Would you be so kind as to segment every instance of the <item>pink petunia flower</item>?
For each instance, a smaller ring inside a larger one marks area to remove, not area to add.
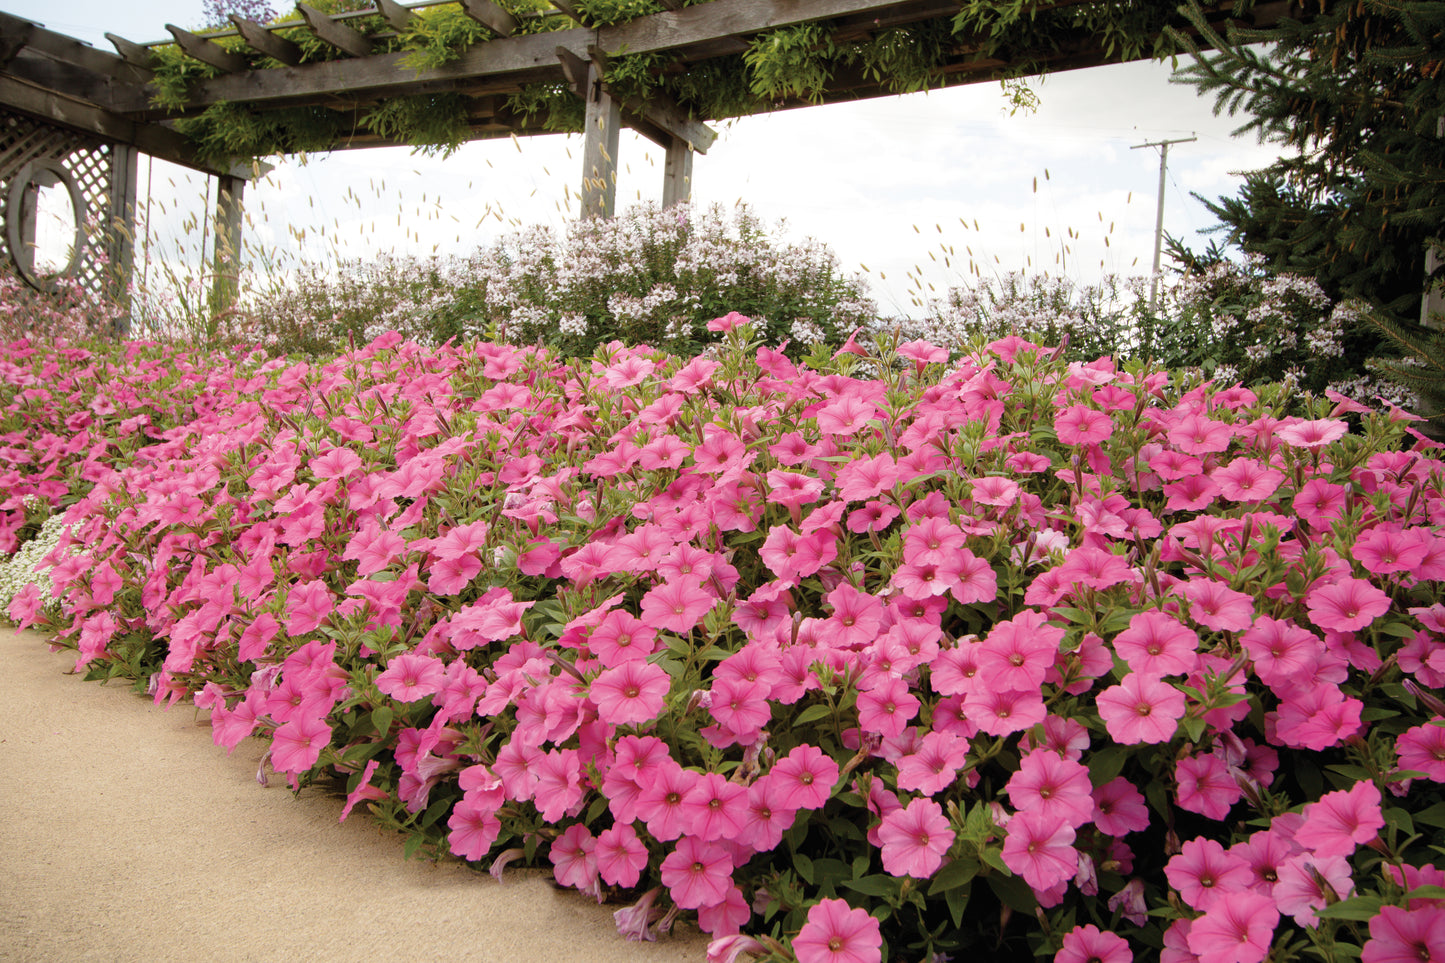
[[[642,869],[646,866],[648,857],[646,846],[640,839],[631,823],[617,823],[598,834],[594,851],[599,875],[604,882],[629,889],[638,883]]]
[[[1149,812],[1145,799],[1135,786],[1126,777],[1120,776],[1093,790],[1094,807],[1093,822],[1100,831],[1112,836],[1121,837],[1131,832],[1142,831],[1149,826]]]
[[[840,770],[836,762],[815,745],[804,744],[796,747],[775,763],[769,774],[780,792],[779,800],[782,807],[795,810],[821,808],[830,796],[840,774]]]
[[[1130,963],[1134,958],[1127,941],[1116,933],[1100,930],[1091,923],[1076,927],[1064,935],[1060,949],[1054,957],[1054,963]]]
[[[645,723],[657,718],[666,705],[666,697],[671,685],[671,678],[661,666],[644,661],[626,661],[614,668],[604,669],[590,685],[589,695],[597,710],[598,717],[610,725],[628,725]]]
[[[925,880],[935,873],[956,836],[939,803],[916,797],[905,807],[891,812],[884,817],[877,831],[885,871],[894,876],[910,876]]]
[[[1073,405],[1060,410],[1055,417],[1054,426],[1059,442],[1068,445],[1096,445],[1108,440],[1113,432],[1113,423],[1106,413],[1081,405]]]
[[[1223,820],[1242,795],[1242,790],[1222,759],[1213,753],[1185,756],[1176,763],[1177,800],[1181,809],[1202,814],[1211,819]]]
[[[414,702],[440,692],[447,666],[440,659],[413,652],[405,652],[392,659],[385,670],[376,677],[375,684],[382,693],[402,703]]]
[[[1034,811],[1061,819],[1075,830],[1089,822],[1094,810],[1088,769],[1079,762],[1065,759],[1049,749],[1036,749],[1022,756],[1019,770],[1011,777],[1004,788],[1014,809]]]
[[[1166,613],[1148,609],[1133,616],[1127,629],[1114,638],[1113,645],[1116,653],[1126,661],[1133,672],[1157,676],[1190,673],[1196,665],[1199,639],[1196,633]]]
[[[1388,595],[1366,580],[1346,578],[1329,584],[1318,584],[1309,591],[1305,599],[1311,621],[1321,628],[1341,632],[1350,632],[1363,628],[1388,611],[1391,603]]]
[[[1098,695],[1096,702],[1099,713],[1111,738],[1120,744],[1163,743],[1172,738],[1185,711],[1184,694],[1159,677],[1130,673],[1121,683],[1106,689]]]
[[[1254,602],[1250,595],[1230,589],[1224,582],[1207,578],[1195,578],[1181,584],[1179,591],[1190,601],[1190,617],[1196,622],[1209,628],[1222,631],[1239,631],[1249,628],[1254,618]]]
[[[687,835],[679,841],[675,849],[662,862],[658,876],[677,905],[687,910],[723,902],[732,883],[733,861],[727,850],[720,846]]]
[[[717,601],[716,597],[706,590],[697,579],[685,578],[657,585],[644,594],[641,604],[643,621],[648,625],[680,634],[688,634],[714,606]]]
[[[882,963],[882,942],[879,921],[864,910],[851,908],[844,899],[823,899],[809,909],[807,919],[791,944],[798,963]]]
[[[1251,891],[1226,893],[1212,904],[1203,916],[1193,921],[1188,933],[1187,942],[1189,950],[1197,955],[1201,963],[1260,963],[1268,953],[1280,913],[1269,899]]]
[[[1247,863],[1238,855],[1225,849],[1216,841],[1200,837],[1189,840],[1183,844],[1179,853],[1170,858],[1164,870],[1170,885],[1185,903],[1197,910],[1206,910],[1226,894],[1245,890],[1252,879]]]
[[[689,835],[709,842],[735,839],[742,833],[748,817],[748,787],[729,781],[719,773],[709,772],[702,775],[684,796],[682,803],[682,818],[687,821]]]
[[[331,727],[321,718],[299,718],[278,726],[273,736],[271,755],[271,764],[276,772],[299,774],[310,770],[316,763],[322,750],[329,745],[332,733]]]
[[[1414,963],[1445,960],[1445,906],[1436,905],[1410,910],[1394,906],[1384,906],[1369,922],[1370,939],[1364,945],[1361,963]]]
[[[1399,769],[1419,772],[1433,782],[1445,782],[1445,720],[1437,716],[1427,723],[1410,728],[1400,735],[1396,743],[1398,756],[1397,765]]]
[[[1382,795],[1373,782],[1356,782],[1350,789],[1326,793],[1317,801],[1306,805],[1303,810],[1304,822],[1294,835],[1294,842],[1320,856],[1347,856],[1353,853],[1356,847],[1371,842],[1385,823],[1381,808]]]
[[[1074,849],[1075,830],[1059,817],[1050,818],[1040,813],[1025,811],[1012,816],[1008,821],[1007,834],[1001,855],[1004,862],[1012,872],[1022,877],[1035,892],[1041,892],[1072,879],[1078,868],[1078,851]]]

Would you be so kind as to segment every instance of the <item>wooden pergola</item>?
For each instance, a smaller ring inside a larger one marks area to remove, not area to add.
[[[545,133],[539,122],[508,110],[506,97],[536,83],[566,85],[586,104],[581,192],[583,216],[610,216],[614,211],[619,131],[627,126],[665,148],[663,204],[688,198],[694,153],[705,153],[718,135],[665,96],[644,103],[622,102],[603,80],[608,58],[628,54],[665,53],[683,65],[739,55],[757,35],[780,27],[824,23],[834,44],[856,43],[891,28],[951,17],[970,0],[713,0],[682,8],[680,0],[659,0],[666,9],[612,26],[589,27],[574,0],[550,0],[576,27],[539,33],[522,33],[518,19],[489,0],[431,0],[404,5],[396,0],[373,0],[374,9],[330,16],[299,2],[302,21],[265,25],[233,16],[230,30],[199,35],[168,24],[171,41],[141,44],[107,33],[117,53],[103,52],[22,19],[0,13],[0,106],[113,143],[124,156],[113,175],[111,216],[132,232],[136,150],[212,175],[218,180],[216,277],[235,279],[240,248],[241,204],[245,182],[256,173],[249,157],[234,165],[206,161],[172,125],[223,102],[260,113],[303,106],[322,106],[353,116],[386,98],[443,93],[466,96],[468,137],[474,139]],[[446,66],[417,70],[404,64],[405,53],[374,53],[378,39],[353,28],[355,18],[382,16],[394,31],[402,30],[419,9],[452,2],[491,33],[492,39],[474,43]],[[217,77],[193,83],[179,109],[162,109],[153,103],[151,46],[174,42],[187,56],[217,69]],[[983,39],[955,42],[936,71],[934,88],[993,80],[1009,75],[1009,61],[983,56]],[[839,70],[813,99],[782,99],[768,106],[783,109],[890,95],[888,84],[859,70]],[[1050,51],[1030,53],[1030,63],[1044,73],[1114,63],[1099,37],[1081,36]],[[338,59],[304,63],[298,46],[281,33],[303,29],[338,53]],[[1255,3],[1246,22],[1260,27],[1302,10],[1290,0]],[[330,145],[333,150],[388,145],[388,139],[358,125]],[[215,42],[222,36],[239,36],[248,48],[281,64],[263,69]],[[1234,16],[1234,0],[1216,0],[1206,8],[1220,22]],[[1031,5],[1042,10],[1079,4],[1087,0],[1042,0]]]

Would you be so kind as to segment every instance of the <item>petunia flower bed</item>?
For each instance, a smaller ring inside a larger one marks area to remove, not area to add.
[[[229,749],[253,734],[271,740],[260,776],[300,787],[339,781],[347,815],[361,809],[407,834],[406,851],[502,868],[515,859],[550,864],[559,883],[615,903],[622,935],[647,940],[684,917],[714,936],[709,957],[828,963],[957,958],[1172,961],[1393,960],[1445,958],[1445,872],[1435,867],[1445,815],[1445,645],[1442,461],[1404,417],[1323,400],[1309,418],[1279,416],[1284,398],[1110,363],[1066,364],[1052,351],[1010,337],[957,360],[923,341],[814,356],[805,368],[758,342],[744,317],[713,322],[728,338],[716,355],[682,358],[610,344],[589,362],[561,363],[543,350],[486,344],[425,349],[388,336],[323,366],[214,358],[194,417],[123,457],[90,459],[49,577],[65,617],[49,626],[89,675],[144,678],[158,700],[208,709],[216,743]],[[64,357],[37,350],[4,368],[0,394],[12,419],[25,377]],[[10,603],[12,619],[47,623],[38,588]]]

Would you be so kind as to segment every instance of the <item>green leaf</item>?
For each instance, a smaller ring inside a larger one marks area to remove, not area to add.
[[[1445,828],[1445,802],[1441,802],[1413,814],[1413,821],[1438,828]]]
[[[1359,895],[1336,902],[1314,912],[1321,918],[1367,921],[1377,915],[1384,904],[1384,900],[1377,896]]]
[[[966,887],[977,875],[981,867],[979,861],[970,857],[965,857],[951,861],[942,867],[933,877],[927,892],[930,897],[951,889]]]
[[[814,885],[816,881],[813,863],[809,857],[801,853],[794,853],[793,860],[794,867],[800,877],[810,885]]]
[[[1021,877],[991,875],[986,877],[988,884],[1003,904],[1023,913],[1032,915],[1037,907],[1037,903],[1031,887]]]
[[[895,898],[900,894],[903,879],[881,874],[875,874],[858,879],[839,881],[842,887],[867,895],[883,898]]]
[[[378,734],[384,738],[391,727],[394,712],[390,706],[380,706],[373,710],[370,715],[371,721]]]
[[[826,704],[816,704],[806,708],[794,719],[793,726],[799,727],[827,718],[831,715],[831,707]]]
[[[1185,716],[1180,723],[1190,741],[1197,743],[1202,740],[1206,726],[1205,722],[1202,718],[1195,716]]]
[[[1427,884],[1418,886],[1406,893],[1406,900],[1427,899],[1445,899],[1445,886]]]
[[[963,919],[972,890],[968,887],[957,887],[946,890],[945,897],[954,927],[961,928],[963,924]]]
[[[1088,767],[1091,783],[1096,789],[1109,782],[1120,774],[1130,754],[1130,749],[1120,745],[1111,745],[1091,755],[1088,761]]]

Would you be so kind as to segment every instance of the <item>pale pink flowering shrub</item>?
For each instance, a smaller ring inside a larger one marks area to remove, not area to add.
[[[631,904],[616,917],[626,936],[651,939],[683,916],[718,937],[716,956],[772,953],[807,961],[978,955],[992,959],[1148,957],[1247,961],[1353,942],[1375,960],[1425,948],[1444,904],[1430,837],[1442,821],[1440,703],[1445,466],[1402,418],[1319,403],[1302,419],[1280,413],[1277,393],[1206,384],[1144,367],[1070,363],[1016,337],[946,363],[924,345],[798,366],[735,318],[714,358],[690,359],[609,344],[586,362],[564,362],[545,349],[484,343],[429,349],[389,335],[331,361],[298,364],[116,347],[107,354],[10,345],[0,379],[7,471],[67,509],[68,534],[47,562],[61,616],[49,622],[31,592],[9,613],[49,629],[91,677],[132,676],[159,702],[195,701],[227,748],[252,734],[271,740],[270,767],[295,788],[333,782],[348,806],[407,834],[409,851],[481,862],[537,861],[589,897]],[[119,399],[157,413],[142,424]]]

